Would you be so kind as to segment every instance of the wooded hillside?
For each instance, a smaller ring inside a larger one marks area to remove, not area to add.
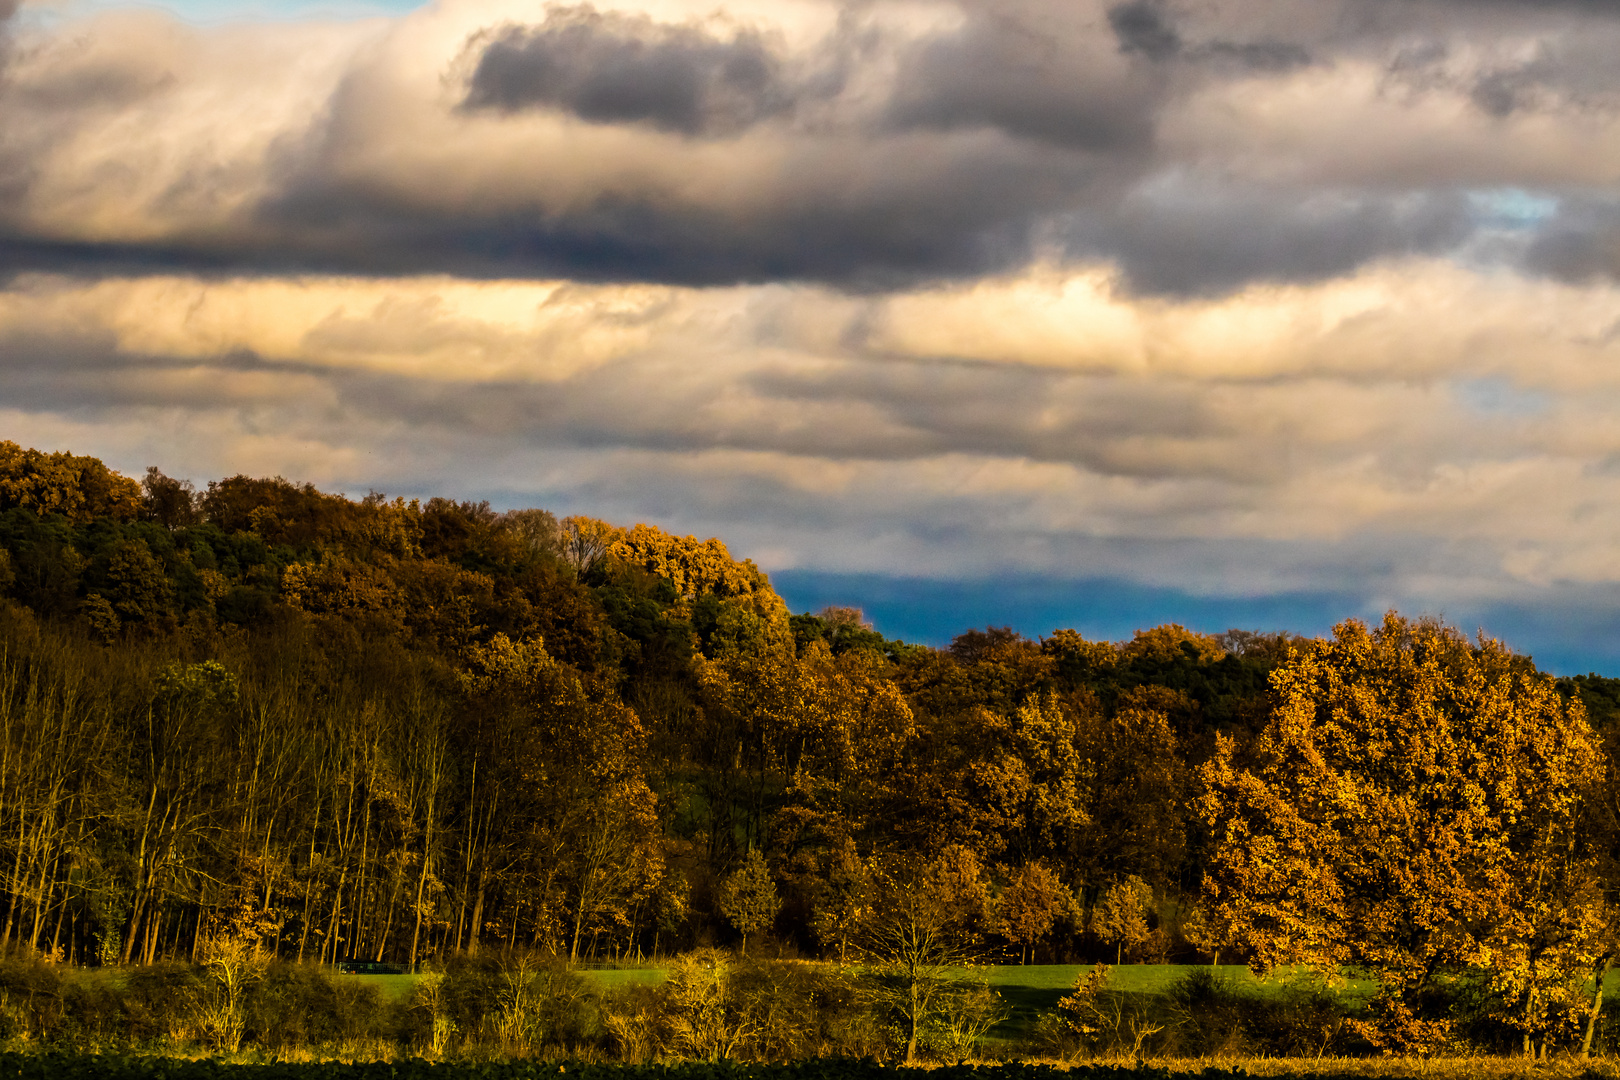
[[[966,630],[945,650],[886,640],[849,608],[793,616],[752,562],[734,560],[721,541],[452,500],[347,499],[283,480],[232,476],[197,490],[152,468],[138,484],[90,458],[0,446],[0,943],[98,964],[193,956],[201,940],[248,937],[285,958],[407,961],[523,944],[580,960],[736,941],[837,958],[870,945],[873,906],[934,882],[962,936],[1008,959],[1225,958],[1363,965],[1391,971],[1390,1008],[1415,999],[1437,971],[1484,965],[1530,1026],[1547,1021],[1569,973],[1609,956],[1610,726],[1620,683],[1596,676],[1555,682],[1501,647],[1393,616],[1376,629],[1348,622],[1331,642],[1239,631],[1211,637],[1164,625],[1109,644],[1061,628],[1037,641],[1000,629]],[[1421,892],[1425,916],[1400,906]]]

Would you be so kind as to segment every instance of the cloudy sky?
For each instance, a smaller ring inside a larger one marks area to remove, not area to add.
[[[348,493],[447,494],[718,536],[768,569],[797,610],[837,601],[865,607],[887,632],[940,643],[968,625],[1070,626],[1111,638],[1157,622],[1321,632],[1342,616],[1429,612],[1499,635],[1555,671],[1620,670],[1620,1],[1560,0],[528,0],[177,0],[166,7],[97,0],[0,0],[0,437],[194,478],[277,473]]]

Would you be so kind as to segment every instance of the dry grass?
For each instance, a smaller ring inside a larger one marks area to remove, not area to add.
[[[1384,1078],[1404,1080],[1514,1080],[1528,1076],[1542,1080],[1560,1080],[1584,1077],[1620,1078],[1620,1058],[1583,1059],[1575,1055],[1557,1054],[1545,1061],[1533,1061],[1520,1057],[1468,1056],[1423,1058],[1409,1057],[1354,1058],[1350,1057],[1309,1058],[1226,1056],[1199,1058],[1144,1058],[1139,1063],[1127,1058],[1085,1058],[1068,1061],[1049,1059],[1020,1059],[1035,1064],[1051,1065],[1064,1070],[1097,1065],[1134,1066],[1196,1076],[1206,1070],[1241,1071],[1255,1077],[1314,1077],[1322,1080]]]

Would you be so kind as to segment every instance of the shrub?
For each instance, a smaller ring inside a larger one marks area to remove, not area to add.
[[[268,965],[261,980],[252,988],[247,1001],[247,1038],[264,1049],[275,1051],[318,1046],[385,1035],[389,1026],[376,988],[353,979],[331,978],[320,965],[277,962]]]
[[[127,1019],[127,1039],[131,1044],[142,1045],[166,1041],[171,1044],[185,1044],[198,1037],[193,1011],[203,987],[198,970],[179,962],[165,962],[131,969],[124,974],[124,1002]]]
[[[1243,996],[1231,981],[1212,968],[1199,967],[1189,971],[1172,984],[1166,995],[1169,1006],[1176,1018],[1173,1041],[1177,1051],[1188,1056],[1201,1057],[1242,1052],[1246,1042],[1244,1032],[1245,1012]]]
[[[670,1038],[663,989],[643,983],[630,983],[603,994],[599,1003],[603,1025],[609,1037],[612,1050],[619,1060],[634,1064],[647,1063]]]
[[[406,1011],[401,1035],[415,1047],[442,1053],[452,1049],[526,1056],[578,1053],[592,1048],[603,1036],[600,1014],[584,980],[556,958],[520,951],[508,954],[450,958],[442,971],[442,981],[433,978],[419,985]]]
[[[15,956],[0,959],[0,1037],[7,1041],[38,1042],[55,1042],[63,1018],[60,972],[55,965],[47,964],[37,957]]]
[[[89,1052],[118,1048],[127,1042],[126,1009],[123,990],[114,983],[110,973],[83,969],[65,968],[60,970],[60,996],[63,1014],[62,1021],[52,1040],[58,1047]]]

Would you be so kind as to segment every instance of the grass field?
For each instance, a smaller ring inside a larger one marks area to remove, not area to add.
[[[421,976],[410,974],[389,974],[383,975],[361,974],[346,974],[337,977],[346,980],[353,980],[356,984],[378,987],[379,995],[385,1000],[394,1000],[408,996]]]
[[[1039,1013],[1057,1008],[1057,1001],[1068,993],[1078,977],[1093,970],[1091,965],[998,965],[975,969],[1004,999],[1013,1012],[1012,1025],[1021,1026],[1030,1022]],[[1113,967],[1108,988],[1129,993],[1162,994],[1195,966],[1187,965],[1128,964]],[[581,974],[604,989],[636,983],[658,984],[666,979],[666,969],[654,966],[617,968],[582,969]],[[1222,979],[1230,981],[1236,988],[1263,996],[1283,992],[1288,984],[1285,978],[1256,979],[1245,965],[1223,965],[1215,969]],[[343,977],[376,986],[386,1001],[408,997],[419,975],[349,975]],[[1377,987],[1369,980],[1351,980],[1338,992],[1368,998]],[[1620,971],[1613,971],[1605,981],[1605,994],[1620,994]]]
[[[582,971],[585,977],[605,987],[616,987],[634,983],[662,983],[668,977],[665,969],[657,967],[640,967],[641,968],[594,969]]]
[[[1056,1007],[1056,1001],[1068,993],[1078,977],[1091,971],[1092,965],[995,965],[974,970],[1006,999],[1017,1013],[1029,1015]],[[1108,987],[1128,993],[1163,993],[1194,966],[1184,965],[1126,965],[1114,966]],[[666,970],[656,966],[619,968],[581,969],[581,974],[604,989],[635,983],[661,984],[666,978]],[[349,975],[343,977],[377,987],[385,1000],[407,996],[420,976],[412,975]],[[1285,983],[1281,979],[1256,980],[1245,965],[1223,965],[1216,969],[1221,977],[1259,994],[1279,993]],[[1620,971],[1612,975],[1608,987],[1620,986]],[[1352,988],[1370,993],[1371,985],[1350,984]]]

